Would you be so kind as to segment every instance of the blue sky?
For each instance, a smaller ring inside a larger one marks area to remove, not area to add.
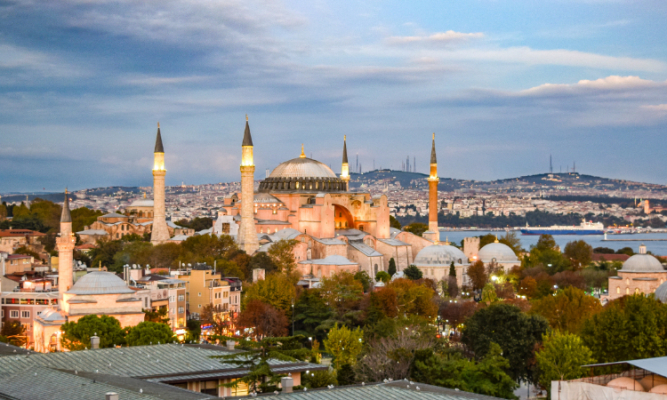
[[[250,116],[258,178],[285,159],[297,157],[304,142],[306,153],[339,171],[343,135],[347,135],[351,162],[357,154],[365,170],[374,166],[399,169],[403,158],[416,156],[418,171],[426,172],[432,131],[436,133],[440,176],[484,180],[547,172],[550,153],[557,171],[575,162],[581,173],[667,184],[667,173],[663,166],[667,134],[667,2],[654,0],[446,1],[147,1],[61,0],[54,2],[0,1],[0,192],[150,184],[156,122],[160,120],[166,152],[167,184],[225,182],[239,179],[240,148],[246,112]]]

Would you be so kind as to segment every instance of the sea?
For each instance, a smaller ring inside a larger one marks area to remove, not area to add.
[[[583,240],[594,248],[599,247],[605,247],[617,250],[628,246],[638,253],[639,246],[643,243],[652,254],[663,256],[667,256],[667,233],[643,233],[639,234],[629,234],[607,235],[607,241],[604,241],[604,235],[553,235],[554,239],[562,250],[568,242],[579,240]],[[488,234],[498,235],[499,238],[505,235],[505,231],[497,231],[473,230],[459,231],[454,230],[450,231],[440,231],[440,237],[441,241],[449,240],[459,246],[465,237],[478,236],[482,236]],[[525,250],[529,250],[531,245],[535,245],[539,239],[539,235],[522,235],[520,231],[515,231],[517,236],[520,238],[522,246]],[[630,241],[616,241],[619,239],[624,239]]]

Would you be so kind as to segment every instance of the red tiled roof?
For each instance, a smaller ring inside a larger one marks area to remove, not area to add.
[[[86,243],[75,247],[75,249],[80,250],[85,250],[92,249],[98,247],[94,244],[88,243]]]
[[[7,257],[7,259],[29,259],[33,256],[21,254],[12,254]]]
[[[33,236],[46,236],[46,234],[39,232],[31,230],[25,229],[0,229],[0,237],[10,237]]]
[[[602,261],[603,258],[606,261],[619,261],[623,262],[627,260],[630,256],[629,256],[625,254],[612,254],[594,253],[592,259],[594,261]]]

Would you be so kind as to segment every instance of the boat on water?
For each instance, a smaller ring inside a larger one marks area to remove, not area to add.
[[[604,225],[600,222],[594,223],[590,221],[583,220],[579,226],[562,226],[540,227],[531,227],[527,225],[519,231],[524,235],[540,235],[544,234],[555,235],[602,235],[604,232]]]

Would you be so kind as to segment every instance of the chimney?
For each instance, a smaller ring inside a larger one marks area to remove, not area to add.
[[[100,338],[97,336],[95,335],[90,338],[91,349],[99,349],[100,342]]]
[[[119,396],[117,393],[113,392],[109,392],[105,394],[105,400],[119,400]]]
[[[235,343],[237,343],[233,340],[227,340],[226,343],[227,350],[231,351],[235,350]]]
[[[292,378],[288,376],[287,377],[283,377],[281,378],[281,382],[282,392],[285,393],[292,393],[293,391],[293,378]]]

